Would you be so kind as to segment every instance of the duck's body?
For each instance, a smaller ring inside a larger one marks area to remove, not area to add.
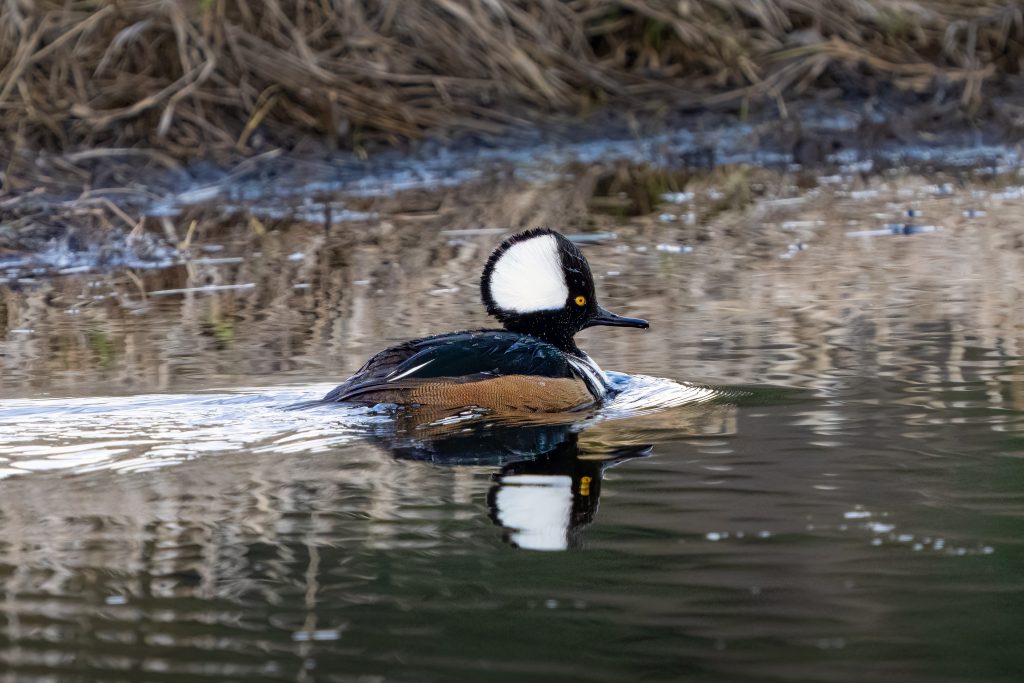
[[[597,306],[589,267],[579,250],[561,235],[549,230],[532,230],[509,238],[493,253],[485,268],[481,285],[483,300],[489,312],[505,324],[506,330],[482,330],[444,334],[404,342],[375,354],[359,371],[323,398],[328,401],[434,406],[441,408],[479,407],[499,411],[556,412],[583,409],[603,400],[609,393],[609,385],[601,369],[573,343],[574,333],[591,325],[647,327],[646,321],[619,317]]]
[[[608,385],[600,368],[587,356],[566,353],[549,343],[529,335],[501,330],[480,330],[439,335],[409,341],[384,350],[372,357],[358,372],[326,396],[324,400],[431,405],[448,408],[472,406],[497,410],[524,410],[534,412],[551,412],[584,408],[597,402],[607,395]]]

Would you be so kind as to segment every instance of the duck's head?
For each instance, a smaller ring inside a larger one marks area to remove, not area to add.
[[[519,233],[507,239],[492,253],[485,266],[481,282],[482,300],[489,314],[498,319],[507,330],[529,334],[549,342],[566,351],[579,352],[572,338],[576,333],[588,327],[602,325],[648,329],[649,325],[645,320],[617,315],[598,305],[590,267],[579,248],[558,232],[543,227]]]

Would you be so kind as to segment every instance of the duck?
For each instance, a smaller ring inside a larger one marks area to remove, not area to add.
[[[615,394],[604,372],[573,340],[579,331],[596,326],[649,329],[648,321],[615,314],[598,304],[593,276],[588,262],[576,244],[559,232],[548,228],[534,228],[509,236],[489,255],[480,280],[481,300],[488,313],[500,323],[503,329],[484,329],[446,333],[407,341],[385,349],[370,358],[358,371],[322,398],[324,402],[382,404],[440,409],[481,409],[489,411],[524,413],[576,412],[599,404]]]

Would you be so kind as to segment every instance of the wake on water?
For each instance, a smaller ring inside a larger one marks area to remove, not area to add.
[[[510,417],[469,410],[433,416],[427,421],[409,420],[410,415],[392,406],[363,406],[323,403],[318,399],[333,387],[329,384],[296,388],[247,388],[224,392],[60,399],[0,400],[0,431],[6,434],[0,446],[0,478],[49,471],[80,473],[104,470],[131,472],[163,467],[220,453],[245,451],[256,455],[324,452],[362,440],[397,439],[430,440],[469,430],[492,430],[499,426],[513,429],[518,425],[553,425],[577,434],[611,421],[647,421],[642,431],[650,433],[650,418],[655,415],[660,429],[674,429],[738,397],[734,390],[676,382],[659,378],[610,372],[607,377],[619,394],[595,410],[557,415]]]

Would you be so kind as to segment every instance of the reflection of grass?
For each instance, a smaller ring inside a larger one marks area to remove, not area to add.
[[[753,194],[751,188],[751,171],[749,167],[743,166],[722,168],[719,172],[722,176],[720,181],[721,197],[712,206],[706,217],[710,217],[719,213],[741,210],[753,202]]]
[[[155,3],[144,0],[79,2],[0,3],[0,128],[9,149],[148,146],[162,148],[174,157],[296,144],[305,134],[346,148],[363,149],[371,139],[392,143],[428,132],[492,132],[524,119],[542,120],[554,112],[584,114],[598,101],[636,109],[661,110],[668,106],[741,108],[763,99],[775,103],[814,87],[875,93],[879,80],[916,93],[941,93],[971,112],[985,102],[984,84],[1017,72],[1024,56],[1024,29],[1012,4],[995,0],[873,0],[809,3],[802,0],[731,0],[676,2],[657,0],[543,0],[533,3],[498,0],[343,3],[301,3],[291,0]]]
[[[100,330],[91,330],[88,334],[88,346],[94,355],[99,366],[105,368],[110,368],[114,365],[115,355],[113,345],[107,333]]]
[[[652,319],[653,331],[639,335],[588,329],[580,342],[605,368],[732,384],[742,382],[832,387],[846,381],[852,367],[909,382],[923,370],[917,327],[946,319],[965,338],[953,341],[950,359],[928,358],[938,369],[964,367],[968,377],[978,376],[992,402],[1024,410],[1024,382],[1011,382],[1014,371],[997,359],[1024,347],[1018,297],[1024,249],[1014,247],[1023,233],[1017,202],[985,196],[1019,180],[1014,173],[979,186],[974,179],[953,197],[931,195],[931,186],[956,176],[851,177],[841,186],[824,185],[813,192],[796,191],[790,171],[728,166],[676,176],[646,176],[640,168],[579,168],[541,182],[513,177],[497,183],[491,177],[431,192],[413,191],[377,198],[361,208],[379,213],[379,219],[339,225],[327,233],[321,223],[268,219],[259,233],[240,215],[225,216],[215,207],[193,207],[177,219],[181,227],[198,220],[192,247],[199,255],[206,245],[227,245],[218,255],[243,257],[240,263],[201,263],[137,272],[138,281],[123,272],[37,279],[36,283],[0,288],[0,391],[80,389],[102,393],[113,387],[142,391],[203,386],[211,376],[339,381],[393,341],[444,331],[493,326],[477,301],[480,265],[501,235],[453,236],[442,231],[469,226],[522,227],[548,225],[570,233],[617,233],[617,238],[583,244],[597,276],[599,300],[613,310]],[[692,199],[623,218],[590,210],[599,175],[652,190],[692,192]],[[944,227],[939,233],[909,237],[852,238],[845,233],[896,219],[910,206],[924,210],[925,221]],[[254,282],[252,289],[145,298],[139,292]],[[808,249],[788,260],[780,257],[796,239]],[[691,254],[658,251],[661,244],[693,246]],[[850,197],[853,189],[879,189],[879,196]],[[986,209],[979,217],[965,218],[964,208]]]
[[[234,326],[229,320],[214,320],[211,325],[212,333],[217,343],[218,349],[226,349],[232,347],[234,340]]]
[[[623,164],[601,175],[596,180],[593,195],[590,201],[590,208],[597,212],[619,217],[643,215],[650,213],[661,201],[661,196],[666,193],[682,191],[685,187],[690,175],[687,171],[655,167],[645,164]]]

